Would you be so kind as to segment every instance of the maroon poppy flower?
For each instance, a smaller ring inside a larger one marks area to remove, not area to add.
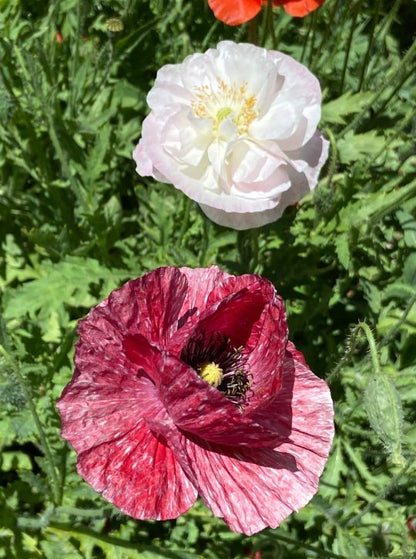
[[[74,375],[57,404],[62,418],[62,434],[78,453],[78,472],[96,490],[127,514],[138,519],[174,519],[190,508],[199,495],[216,516],[223,517],[232,530],[250,535],[268,526],[275,527],[292,512],[306,504],[317,490],[318,480],[327,459],[333,435],[333,408],[327,384],[310,371],[302,356],[287,339],[287,327],[283,303],[270,282],[256,275],[231,276],[217,268],[195,269],[167,267],[159,269],[127,283],[90,312],[79,324],[79,341],[76,347]]]

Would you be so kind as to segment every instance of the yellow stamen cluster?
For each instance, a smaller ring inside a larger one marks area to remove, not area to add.
[[[238,134],[239,135],[247,134],[251,123],[258,115],[255,109],[257,98],[247,92],[247,83],[243,83],[241,86],[229,85],[222,80],[218,79],[216,89],[211,88],[211,86],[206,85],[196,88],[195,98],[191,101],[191,105],[194,115],[199,118],[208,118],[212,120],[213,124],[213,133],[218,136],[220,124],[228,117],[232,116],[231,120],[236,125]]]
[[[223,376],[223,372],[221,368],[217,364],[213,362],[206,362],[198,367],[198,371],[202,379],[211,385],[217,388],[221,384]]]

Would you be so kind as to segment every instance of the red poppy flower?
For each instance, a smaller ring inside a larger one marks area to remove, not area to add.
[[[267,0],[208,0],[209,5],[214,13],[215,17],[229,25],[238,25],[248,21],[256,16],[261,9],[261,6],[267,4]],[[273,0],[273,5],[278,6],[282,5],[287,13],[296,17],[303,17],[323,4],[325,0]]]
[[[159,269],[127,283],[90,312],[79,324],[79,341],[76,347],[74,375],[57,404],[62,418],[62,435],[71,443],[78,455],[78,471],[91,486],[127,514],[139,519],[174,519],[190,508],[199,494],[216,516],[223,517],[233,530],[251,535],[267,526],[275,527],[292,512],[306,504],[317,490],[318,480],[327,458],[333,435],[333,408],[327,384],[310,371],[302,356],[287,339],[287,327],[283,303],[270,282],[256,275],[231,276],[214,267],[208,269],[168,268]]]

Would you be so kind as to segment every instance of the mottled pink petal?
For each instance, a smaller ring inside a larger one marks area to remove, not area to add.
[[[252,394],[247,408],[246,413],[265,405],[270,401],[281,388],[282,365],[288,333],[286,318],[282,301],[275,293],[270,299],[270,303],[264,309],[260,319],[254,326],[246,345],[247,359],[247,367],[253,379],[252,384]]]
[[[97,307],[94,311],[94,324],[96,315],[101,315],[100,320],[105,320],[106,324],[112,324],[111,332],[118,328],[119,340],[127,333],[143,333],[151,342],[158,343],[163,347],[167,344],[172,332],[176,330],[179,316],[187,294],[187,278],[176,268],[159,268],[155,273],[147,274],[137,280],[129,281],[121,288],[110,295],[105,306]],[[84,333],[81,322],[80,334],[84,337]],[[103,339],[107,338],[105,332]]]
[[[235,446],[269,447],[281,440],[280,434],[270,426],[266,429],[260,424],[245,415],[243,411],[233,404],[218,390],[206,382],[190,367],[175,357],[159,351],[148,343],[141,334],[127,338],[124,342],[124,350],[127,356],[139,371],[143,368],[144,372],[155,381],[158,390],[157,399],[162,402],[174,424],[183,431],[191,433],[207,440]],[[146,414],[147,419],[152,414]]]
[[[305,365],[288,357],[284,372],[282,388],[274,402],[264,414],[269,423],[278,423],[288,439],[274,449],[232,449],[195,440],[183,439],[200,495],[216,516],[221,516],[234,531],[251,535],[266,527],[276,528],[286,517],[306,504],[318,490],[318,480],[328,456],[333,436],[333,409],[330,394],[326,383],[314,375]]]
[[[135,518],[163,520],[175,518],[188,510],[196,501],[197,491],[189,481],[182,468],[163,437],[153,434],[145,420],[141,419],[135,428],[120,437],[108,442],[95,446],[79,455],[77,469],[81,476],[96,490],[125,513]]]
[[[57,404],[62,418],[62,433],[78,454],[78,471],[96,490],[126,513],[137,518],[174,518],[192,506],[198,492],[216,515],[223,517],[233,530],[251,534],[267,526],[275,527],[293,511],[304,505],[316,491],[318,479],[327,458],[333,434],[333,410],[327,385],[311,373],[302,356],[287,339],[287,328],[283,303],[270,282],[256,275],[234,277],[213,267],[206,270],[162,268],[127,283],[92,310],[79,324],[80,339],[76,347],[74,375]],[[218,384],[201,373],[207,364],[218,365],[220,377]],[[315,157],[311,148],[309,162]]]
[[[69,384],[65,389],[57,405],[61,413],[62,425],[62,436],[69,441],[77,452],[82,452],[92,447],[118,438],[131,430],[140,422],[141,418],[154,415],[155,411],[160,409],[161,405],[153,383],[144,374],[138,375],[132,366],[125,364],[123,370],[115,364],[106,366],[102,362],[102,357],[95,355],[88,364],[84,361],[83,366],[96,372],[90,375],[86,374]]]

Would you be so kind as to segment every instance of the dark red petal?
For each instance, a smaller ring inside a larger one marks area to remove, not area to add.
[[[138,371],[142,369],[155,383],[158,389],[157,398],[162,402],[175,425],[182,430],[208,440],[228,445],[242,446],[271,447],[282,439],[272,427],[266,429],[248,416],[230,401],[219,391],[206,382],[189,366],[175,357],[165,352],[160,352],[148,343],[141,334],[124,339],[124,350],[128,358],[134,363]]]
[[[185,274],[188,280],[188,293],[186,303],[183,308],[184,312],[179,320],[178,330],[171,341],[172,347],[184,346],[196,327],[201,321],[214,314],[220,306],[224,310],[220,318],[222,322],[221,331],[227,330],[234,345],[243,345],[247,338],[250,327],[245,329],[243,336],[239,332],[239,328],[232,327],[240,319],[244,305],[240,297],[246,296],[252,306],[254,300],[260,302],[259,292],[263,292],[263,284],[267,281],[255,275],[247,275],[235,277],[225,273],[213,266],[206,270],[198,269],[180,268],[181,272]],[[226,305],[232,298],[236,298],[232,304],[234,312],[228,312],[228,308],[224,311]],[[228,319],[224,314],[229,314],[231,323],[228,328],[225,323]],[[252,297],[245,295],[248,292],[258,294]],[[256,307],[251,306],[251,312],[257,313]],[[213,322],[210,332],[216,327]],[[241,320],[247,322],[246,317]],[[265,303],[267,297],[263,297]],[[255,320],[251,317],[251,323]]]
[[[137,279],[128,282],[119,289],[112,292],[108,298],[90,312],[84,320],[80,321],[78,331],[82,341],[93,346],[99,345],[105,349],[109,340],[111,347],[110,352],[113,352],[115,347],[120,345],[122,338],[127,335],[142,334],[152,343],[162,348],[169,345],[171,336],[178,326],[178,319],[187,296],[187,280],[185,275],[178,269],[172,267],[160,268]]]
[[[217,292],[218,288],[227,280],[234,277],[215,266],[207,268],[199,268],[195,269],[183,267],[178,270],[188,279],[188,291],[184,307],[182,312],[186,312],[190,309],[196,308],[201,309],[205,309],[208,300],[212,301],[212,294]],[[219,296],[214,300],[220,300]]]
[[[183,431],[207,440],[232,446],[271,447],[282,440],[278,433],[272,426],[264,427],[249,417],[229,400],[218,390],[207,383],[191,368],[181,361],[172,356],[166,355],[161,370],[159,391],[160,397],[174,423]]]
[[[245,412],[249,413],[255,409],[268,404],[270,400],[274,399],[281,386],[282,369],[287,341],[288,331],[283,301],[274,293],[263,311],[261,318],[254,326],[249,340],[246,345],[245,351],[248,355],[247,362],[247,368],[252,376],[252,393]]]
[[[197,497],[196,489],[190,482],[162,436],[154,436],[143,418],[136,427],[119,438],[102,444],[80,454],[78,458],[78,472],[92,487],[124,512],[134,518],[163,520],[175,518],[188,510],[194,503]]]
[[[275,528],[292,512],[298,510],[308,502],[317,491],[318,480],[328,456],[334,432],[332,400],[325,382],[314,375],[305,365],[294,359],[289,350],[284,369],[282,389],[267,412],[269,422],[281,427],[287,440],[274,449],[253,449],[245,448],[233,449],[207,443],[197,444],[188,439],[184,440],[193,472],[193,482],[197,487],[200,495],[215,515],[223,517],[232,530],[250,535],[268,526]]]
[[[62,420],[62,436],[69,441],[77,452],[81,452],[92,447],[118,438],[134,428],[143,417],[152,416],[162,407],[155,386],[146,375],[140,374],[128,362],[104,361],[102,354],[91,351],[88,355],[84,355],[82,361],[84,369],[82,374],[75,374],[73,379],[67,386],[57,404]]]
[[[218,281],[206,299],[205,306],[208,307],[219,301],[222,301],[230,295],[234,294],[244,289],[253,292],[260,290],[266,294],[266,299],[274,290],[273,285],[267,280],[255,274],[247,274],[239,276],[234,276],[226,274],[220,281]]]
[[[180,268],[180,272],[185,276],[188,282],[188,288],[186,297],[183,305],[181,311],[177,326],[177,332],[173,334],[170,343],[170,352],[172,353],[176,350],[180,352],[194,329],[200,318],[200,313],[206,310],[208,305],[207,301],[220,302],[220,297],[211,297],[226,278],[233,277],[213,265],[209,268],[203,268],[193,269],[184,267]]]
[[[150,379],[159,387],[161,382],[161,375],[163,363],[163,353],[155,347],[150,344],[144,336],[140,334],[135,334],[137,335],[126,336],[123,341],[123,350],[126,356],[134,366],[134,371],[139,371],[143,370]]]
[[[236,277],[230,276],[222,281],[216,288],[212,290],[206,304],[214,306],[217,301],[223,301],[219,306],[213,318],[221,311],[233,326],[225,332],[230,336],[235,346],[245,345],[244,353],[248,356],[247,365],[253,381],[252,392],[246,412],[266,403],[270,398],[274,398],[276,393],[280,388],[281,369],[287,340],[288,331],[283,301],[277,294],[272,283],[262,277],[254,275],[244,275]],[[235,294],[239,292],[243,293],[248,290],[253,296],[253,301],[257,301],[257,307],[253,306],[253,310],[249,312],[248,306],[241,305],[238,309],[238,313],[232,312],[226,301]],[[204,329],[203,314],[197,328]],[[264,304],[261,308],[259,293],[261,292]],[[207,322],[211,320],[214,326],[215,320],[207,318]],[[261,309],[261,315],[256,314]],[[207,314],[211,312],[208,307]]]
[[[247,21],[255,17],[261,8],[261,0],[208,0],[209,5],[213,12],[216,18],[229,25],[238,25]]]
[[[232,345],[236,348],[245,346],[250,336],[253,327],[259,319],[267,301],[264,295],[260,289],[249,291],[246,287],[240,291],[230,295],[220,302],[219,304],[207,309],[204,314],[202,312],[194,333],[203,332],[207,334],[214,332],[222,333],[229,337]]]

